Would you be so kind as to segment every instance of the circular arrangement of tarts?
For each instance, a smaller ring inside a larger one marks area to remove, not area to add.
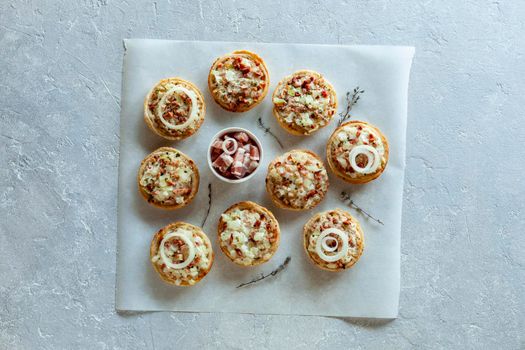
[[[176,222],[168,225],[159,230],[154,236],[151,242],[150,249],[150,260],[155,270],[164,281],[171,284],[179,286],[190,286],[194,285],[204,278],[211,269],[214,259],[214,254],[210,240],[200,228],[184,222]]]
[[[182,152],[174,148],[168,147],[161,147],[145,157],[140,166],[137,179],[140,193],[147,202],[157,207],[165,209],[177,209],[185,206],[191,202],[198,192],[199,182],[199,171],[194,161]]]
[[[168,78],[161,80],[150,90],[145,99],[144,104],[144,119],[148,127],[158,135],[170,140],[180,140],[188,137],[194,134],[199,129],[203,122],[205,117],[206,109],[203,95],[195,85],[188,81],[178,78]]]
[[[326,169],[321,159],[314,153],[308,150],[292,150],[276,158],[269,164],[266,180],[266,189],[275,205],[281,208],[293,210],[305,210],[310,209],[318,205],[324,198],[328,190],[329,182]]]
[[[331,169],[337,176],[350,183],[357,184],[361,184],[369,182],[379,177],[384,170],[388,162],[389,148],[387,140],[381,131],[376,127],[366,122],[360,121],[350,121],[339,126],[330,137],[327,143],[326,152],[328,163]]]
[[[282,79],[277,86],[272,97],[274,117],[286,131],[294,135],[309,135],[329,124],[337,109],[337,97],[333,86],[319,73],[309,70],[300,70]],[[221,251],[234,263],[243,267],[256,266],[269,261],[278,249],[280,241],[280,226],[271,211],[251,201],[242,201],[231,206],[218,218],[217,237]],[[213,265],[214,254],[210,240],[200,227],[178,221],[165,226],[154,235],[150,247],[150,260],[155,270],[165,282],[180,286],[193,286],[207,275]],[[329,167],[338,177],[351,184],[363,184],[379,178],[388,163],[389,149],[387,139],[377,127],[362,121],[349,121],[339,126],[331,135],[326,146],[326,154]],[[265,183],[267,192],[277,207],[296,211],[314,208],[323,200],[328,190],[329,180],[323,161],[311,150],[295,149],[278,156],[269,164]],[[206,108],[202,93],[191,82],[178,78],[167,78],[159,81],[148,93],[144,102],[144,119],[148,127],[157,134],[169,140],[181,140],[196,133],[204,121]],[[188,205],[196,196],[199,186],[199,172],[194,160],[173,147],[161,147],[145,157],[140,166],[137,179],[140,194],[149,203],[162,209],[176,209]],[[362,255],[364,246],[363,232],[358,221],[344,210],[336,209],[318,213],[309,219],[303,229],[304,249],[310,260],[319,268],[330,271],[341,271],[353,267]],[[223,109],[233,112],[245,112],[259,104],[267,95],[269,84],[269,74],[263,59],[249,51],[242,50],[221,56],[213,63],[208,76],[208,87],[213,98]],[[261,144],[254,135],[241,128],[232,128],[213,140],[208,151],[209,167],[231,183],[248,177],[259,167],[262,156]]]
[[[210,69],[208,77],[208,85],[210,92],[214,99],[223,109],[233,112],[245,112],[253,108],[263,100],[267,94],[270,82],[267,68],[262,58],[252,52],[244,50],[240,50],[227,54],[216,59]]]
[[[226,210],[221,216],[218,225],[218,239],[220,247],[224,254],[233,262],[242,266],[253,266],[268,262],[278,249],[280,238],[280,230],[278,222],[272,213],[267,209],[253,202],[245,201],[233,205]]]
[[[347,212],[339,209],[335,209],[322,212],[315,215],[306,223],[303,230],[304,240],[304,248],[311,261],[317,266],[328,271],[340,271],[351,268],[359,259],[363,252],[364,244],[363,232],[358,221]]]
[[[336,112],[337,108],[337,98],[335,90],[329,82],[319,73],[309,70],[300,70],[282,79],[279,83],[273,94],[273,113],[280,125],[288,132],[295,135],[309,135],[323,127],[329,123]]]

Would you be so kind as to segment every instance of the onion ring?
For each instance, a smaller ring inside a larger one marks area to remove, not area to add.
[[[347,233],[343,231],[336,228],[330,228],[321,232],[321,233],[317,239],[315,250],[318,256],[323,260],[327,262],[334,262],[339,260],[347,255],[349,246]],[[327,246],[327,240],[333,240],[336,238],[327,236],[331,234],[338,235],[342,242],[341,250],[332,255],[328,255],[324,252],[332,252],[338,248],[338,244],[335,248]],[[328,247],[329,249],[324,248]]]
[[[367,145],[357,145],[350,151],[349,158],[350,164],[355,171],[362,174],[367,174],[374,173],[380,165],[380,158],[379,154],[375,148],[371,146]],[[365,167],[359,167],[357,164],[356,159],[359,154],[364,154],[367,158],[367,163]]]
[[[182,269],[188,266],[195,258],[196,253],[194,244],[184,233],[176,232],[172,232],[166,235],[165,235],[160,244],[159,250],[160,256],[165,265],[173,269]],[[188,246],[189,252],[188,257],[184,261],[180,263],[174,264],[171,259],[166,256],[165,245],[166,242],[173,237],[177,237],[181,239]]]
[[[175,86],[164,94],[158,104],[156,112],[160,120],[167,128],[172,129],[183,129],[193,121],[197,115],[198,110],[197,105],[197,99],[195,93],[182,86]],[[184,123],[180,124],[174,124],[170,123],[164,119],[163,114],[166,104],[167,98],[177,92],[183,92],[191,99],[190,115]]]
[[[238,145],[238,141],[233,138],[226,136],[222,144],[222,149],[225,153],[229,155],[233,154],[237,151]],[[232,151],[228,150],[227,144],[231,139],[231,143],[232,141],[234,146]]]

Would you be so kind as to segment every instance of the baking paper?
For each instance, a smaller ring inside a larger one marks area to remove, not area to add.
[[[118,205],[118,242],[116,304],[118,310],[151,311],[224,312],[352,317],[393,318],[397,316],[400,285],[400,234],[405,160],[408,80],[414,49],[410,47],[378,46],[357,46],[144,40],[126,40],[123,70]],[[309,69],[321,72],[337,91],[340,112],[346,107],[345,93],[358,86],[366,91],[352,111],[353,119],[367,121],[379,127],[389,140],[390,158],[386,170],[380,178],[366,185],[350,185],[339,179],[329,170],[330,186],[324,201],[311,211],[295,212],[279,209],[273,205],[264,188],[267,165],[275,156],[295,148],[311,149],[325,160],[326,141],[337,125],[337,115],[327,127],[307,137],[289,135],[278,124],[272,114],[271,94],[280,79],[299,69]],[[201,226],[208,206],[208,186],[211,182],[212,204],[209,216],[203,229],[213,243],[215,261],[211,272],[196,286],[186,288],[168,285],[159,278],[149,262],[149,246],[153,234],[166,224],[180,220]],[[281,229],[281,242],[278,251],[269,262],[257,267],[245,268],[237,266],[224,256],[217,244],[217,224],[220,214],[232,204],[245,200],[254,201],[270,209],[279,221]],[[143,104],[145,95],[158,80],[168,77],[180,77],[194,83],[204,93],[207,109],[205,122],[197,133],[186,140],[175,142],[164,140],[148,129],[143,120]],[[198,195],[189,206],[175,211],[165,211],[147,204],[138,192],[136,178],[141,159],[160,146],[173,146],[190,156],[198,166],[201,178]],[[365,237],[364,255],[352,269],[337,273],[321,270],[312,264],[303,249],[302,225],[315,213],[334,208],[346,209],[361,222]],[[239,49],[247,49],[260,55],[266,62],[270,75],[271,84],[268,96],[260,105],[248,112],[238,114],[224,111],[213,100],[207,88],[207,75],[212,62],[219,56]],[[212,136],[222,128],[237,126],[251,130],[262,141],[265,156],[255,177],[241,184],[226,184],[213,176],[206,161],[206,150]],[[283,262],[288,255],[292,262],[279,274],[249,287],[239,288],[235,286],[271,271]],[[380,225],[345,205],[339,198],[342,190],[349,192],[356,203],[384,223]],[[256,124],[259,117],[283,143],[284,151],[273,138]]]

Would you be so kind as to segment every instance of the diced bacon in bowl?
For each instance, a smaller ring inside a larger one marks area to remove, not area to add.
[[[262,154],[261,145],[258,139],[250,132],[246,130],[238,128],[229,128],[223,130],[216,135],[210,144],[208,158],[211,170],[217,176],[224,181],[233,183],[245,181],[255,173],[262,159]]]

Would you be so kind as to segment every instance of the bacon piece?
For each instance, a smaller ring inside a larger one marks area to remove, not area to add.
[[[213,163],[223,152],[222,149],[220,149],[212,148],[211,153],[211,159]]]
[[[232,174],[233,175],[239,178],[243,177],[245,173],[245,169],[243,165],[245,151],[244,148],[238,148],[234,156],[233,161],[231,172]]]
[[[249,144],[244,145],[243,147],[246,153],[249,153],[250,151],[251,144],[247,143]]]
[[[250,173],[248,170],[249,169],[249,165],[250,161],[251,161],[249,152],[245,152],[243,160],[243,167],[246,175]]]
[[[258,161],[260,158],[259,150],[257,146],[251,145],[250,146],[250,159]]]
[[[248,166],[247,171],[248,173],[252,173],[258,166],[259,165],[258,161],[252,160],[251,160]]]
[[[219,139],[218,139],[214,141],[211,147],[213,148],[211,149],[222,149],[222,147],[223,141],[222,141]]]
[[[224,174],[226,171],[234,161],[234,160],[230,155],[223,153],[213,162],[212,166],[218,169],[220,173]]]
[[[243,143],[243,144],[249,141],[249,135],[244,132],[238,132],[234,133],[233,137],[238,140],[238,141]]]

